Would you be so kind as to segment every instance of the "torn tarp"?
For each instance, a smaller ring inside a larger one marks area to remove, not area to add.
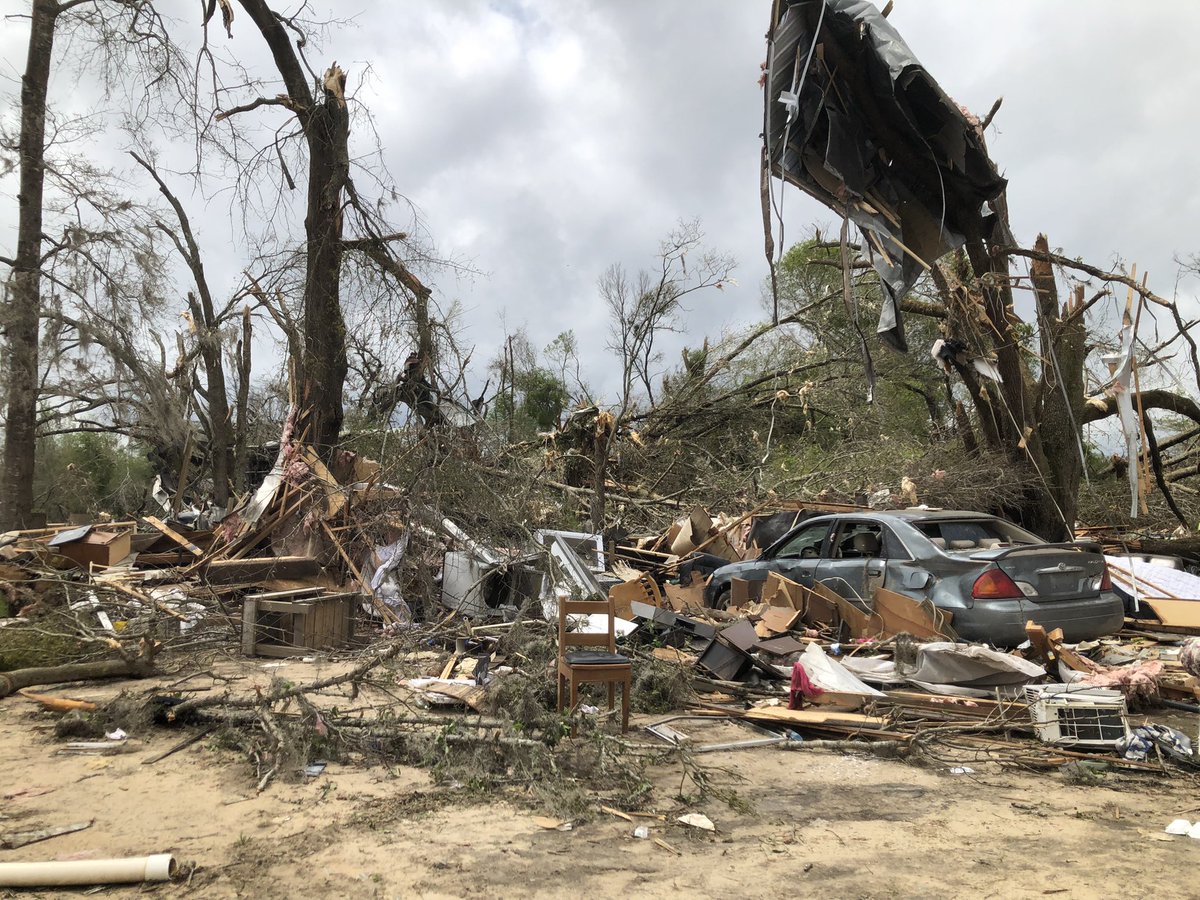
[[[915,667],[897,667],[909,681],[925,684],[986,688],[1009,685],[1021,685],[1046,674],[1042,667],[1021,657],[996,651],[981,645],[932,642],[918,646]]]
[[[922,270],[948,250],[962,245],[966,236],[985,234],[983,206],[1001,193],[1006,183],[987,154],[979,122],[950,98],[919,63],[896,30],[868,0],[777,0],[774,6],[765,95],[767,158],[771,173],[800,188],[857,225],[886,291],[877,332],[894,349],[907,350],[899,304]]]

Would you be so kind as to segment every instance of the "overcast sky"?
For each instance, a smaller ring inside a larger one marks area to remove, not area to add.
[[[439,302],[461,301],[466,345],[477,345],[477,361],[492,358],[502,322],[525,327],[538,347],[570,327],[580,336],[590,381],[604,386],[606,320],[594,282],[613,261],[634,269],[651,264],[660,238],[680,219],[700,218],[710,246],[736,256],[738,287],[693,296],[685,343],[761,315],[760,290],[766,272],[758,195],[761,93],[757,86],[770,0],[409,0],[405,2],[350,0],[335,7],[352,22],[332,32],[310,56],[315,66],[336,59],[349,73],[349,90],[373,115],[393,180],[419,210],[441,254],[469,262],[480,274],[465,280],[445,271],[432,277]],[[1103,265],[1136,261],[1160,295],[1175,292],[1176,256],[1200,252],[1200,181],[1197,177],[1195,104],[1200,88],[1194,36],[1200,32],[1200,3],[1174,4],[1167,19],[1126,0],[971,0],[898,0],[890,19],[948,94],[981,116],[1001,94],[1006,101],[987,137],[993,157],[1010,180],[1009,201],[1016,236],[1027,244],[1042,229],[1065,253]],[[228,195],[188,197],[219,293],[235,289],[240,250],[229,236]],[[0,68],[9,122],[24,60],[26,21],[8,18],[0,28]],[[798,238],[811,223],[833,224],[831,212],[791,189],[785,201],[788,234]],[[262,42],[239,7],[233,49],[244,62],[269,74]],[[0,254],[12,253],[15,179],[0,180]],[[195,0],[168,0],[180,28],[195,29]],[[73,80],[59,78],[53,99],[64,104],[78,88]],[[0,0],[4,13],[27,11],[29,2]],[[1194,282],[1180,287],[1194,297]]]

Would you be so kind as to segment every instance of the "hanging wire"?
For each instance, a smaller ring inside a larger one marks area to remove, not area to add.
[[[797,55],[790,94],[794,99],[795,107],[789,110],[780,149],[780,159],[781,173],[790,138],[791,128],[799,112],[799,99],[803,91],[824,19],[826,8],[825,0],[821,0],[821,7],[809,50],[801,65],[801,57]],[[783,204],[785,180],[776,198],[769,172],[771,161],[769,153],[765,161],[768,168],[768,188],[770,204],[779,223],[779,233],[773,270],[781,265],[785,249],[785,228],[783,214]],[[774,70],[775,42],[772,36],[768,56],[768,85],[771,74]],[[775,102],[768,95],[767,102],[767,130],[763,140],[768,142],[770,133],[771,111]],[[779,325],[778,293],[777,286],[773,291],[773,323]]]

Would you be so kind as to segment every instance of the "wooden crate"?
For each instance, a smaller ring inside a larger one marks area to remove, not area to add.
[[[249,595],[243,598],[242,632],[242,649],[245,656],[289,657],[307,651],[342,649],[348,646],[353,636],[353,623],[362,596],[356,592],[330,593],[311,589]]]

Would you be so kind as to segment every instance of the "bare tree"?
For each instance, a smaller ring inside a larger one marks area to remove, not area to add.
[[[12,268],[4,327],[7,344],[7,384],[3,480],[0,486],[0,530],[20,526],[31,516],[39,385],[39,325],[42,306],[42,275],[46,257],[43,253],[47,138],[46,134],[48,90],[57,33],[64,22],[86,33],[110,63],[121,55],[122,47],[131,47],[148,63],[141,74],[150,85],[167,79],[174,51],[149,0],[32,0],[26,69],[22,79],[20,134],[18,141],[19,175],[17,246],[13,259],[0,259]],[[127,72],[124,81],[131,84],[142,80]],[[71,249],[71,241],[66,241],[53,252]]]
[[[20,174],[18,235],[15,259],[6,260],[12,269],[5,329],[8,346],[8,385],[5,430],[3,486],[0,490],[0,531],[23,527],[32,509],[38,387],[38,341],[41,301],[40,297],[46,107],[56,21],[63,8],[54,0],[34,0],[26,69],[22,79],[19,157]]]
[[[720,288],[728,281],[735,266],[732,257],[704,249],[699,221],[682,222],[661,242],[656,271],[640,271],[632,280],[618,263],[611,266],[599,277],[598,288],[610,312],[610,348],[619,355],[621,366],[621,395],[616,414],[598,409],[590,427],[582,432],[593,463],[592,528],[598,532],[604,525],[607,471],[615,438],[638,403],[637,389],[644,391],[647,404],[653,408],[655,401],[653,382],[659,373],[655,368],[662,358],[656,342],[661,334],[675,329],[685,296],[710,288]]]
[[[732,257],[703,249],[703,234],[697,221],[682,222],[661,242],[656,271],[641,271],[632,279],[620,264],[611,265],[599,278],[598,288],[610,314],[610,348],[619,355],[622,371],[620,419],[634,406],[637,386],[645,392],[647,402],[652,406],[655,402],[653,381],[657,374],[653,367],[662,359],[656,342],[662,333],[674,331],[686,296],[711,287],[720,288],[730,277],[735,265]]]
[[[187,294],[189,308],[196,332],[199,356],[204,366],[207,384],[200,391],[207,402],[207,418],[214,502],[221,508],[227,507],[230,497],[232,453],[234,441],[231,414],[226,384],[220,328],[231,311],[232,304],[219,314],[215,306],[205,273],[200,250],[183,206],[149,162],[136,153],[130,153],[135,161],[150,174],[175,214],[178,225],[175,229],[157,218],[154,225],[171,239],[190,272],[196,290]]]

